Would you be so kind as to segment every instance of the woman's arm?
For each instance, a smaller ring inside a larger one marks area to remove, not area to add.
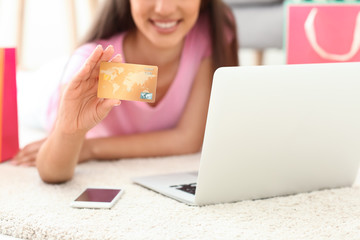
[[[64,182],[72,178],[82,147],[83,142],[85,135],[81,133],[67,134],[55,128],[54,130],[41,146],[36,159],[36,165],[38,169],[39,174],[43,181],[50,183],[55,183]]]
[[[160,156],[182,154],[197,152],[201,149],[204,132],[211,87],[212,69],[212,63],[210,58],[203,60],[196,76],[190,96],[182,117],[177,126],[173,129],[155,132],[108,138],[84,140],[86,132],[103,119],[114,105],[120,104],[117,100],[105,100],[97,99],[94,84],[96,77],[93,73],[97,76],[99,62],[108,60],[114,51],[110,48],[102,52],[102,48],[95,50],[84,66],[68,85],[62,98],[58,116],[54,129],[46,140],[42,143],[39,151],[36,155],[36,165],[43,181],[51,183],[63,182],[72,178],[77,163],[91,159],[114,159],[136,157]],[[119,58],[112,61],[120,61]],[[84,91],[79,94],[79,90]]]
[[[160,156],[193,153],[201,149],[205,127],[207,112],[211,89],[212,69],[212,62],[210,57],[203,60],[197,74],[185,109],[183,115],[178,124],[174,129],[133,135],[94,139],[85,140],[80,158],[80,161],[85,161],[89,159],[113,159],[139,157]]]
[[[62,182],[68,180],[72,177],[74,170],[79,158],[85,136],[88,131],[102,120],[109,112],[113,106],[120,104],[120,101],[115,99],[101,99],[97,98],[97,82],[100,62],[105,61],[109,61],[114,52],[113,46],[109,46],[104,51],[101,46],[98,46],[87,60],[81,69],[67,85],[61,98],[59,110],[54,129],[49,136],[41,146],[36,157],[36,165],[42,179],[46,182]],[[118,55],[111,61],[120,61],[121,57]]]

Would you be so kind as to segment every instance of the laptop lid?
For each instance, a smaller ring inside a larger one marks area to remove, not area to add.
[[[270,197],[327,188],[347,186],[352,184],[359,168],[360,148],[360,63],[333,63],[323,64],[264,66],[230,67],[219,68],[215,73],[214,77],[199,171],[195,201],[199,205]]]

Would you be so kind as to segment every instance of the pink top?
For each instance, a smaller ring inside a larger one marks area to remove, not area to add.
[[[141,133],[166,129],[170,129],[176,126],[181,117],[189,97],[194,80],[202,60],[211,55],[211,43],[208,23],[206,18],[202,15],[186,37],[177,74],[166,94],[157,105],[153,107],[144,102],[126,101],[122,101],[121,105],[113,108],[106,118],[96,126],[88,132],[87,137],[106,137],[127,134]],[[108,39],[86,44],[77,49],[69,61],[63,76],[63,83],[70,81],[72,77],[79,69],[98,44],[101,44],[104,48],[110,44],[114,46],[115,54],[120,53],[126,63],[126,57],[123,50],[123,40],[126,33],[120,33]],[[48,109],[48,126],[50,130],[56,117],[59,99],[59,91],[53,96]],[[161,68],[158,73],[161,74]]]

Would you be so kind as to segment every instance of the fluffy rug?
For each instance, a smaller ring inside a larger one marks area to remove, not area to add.
[[[190,207],[131,183],[131,177],[152,174],[194,170],[198,167],[200,154],[185,156],[178,156],[165,158],[139,159],[101,162],[91,162],[79,165],[73,180],[62,185],[48,185],[41,181],[35,168],[15,167],[7,163],[0,165],[0,233],[23,239],[72,239],[81,240],[102,239],[266,239],[314,239],[318,240],[325,239],[360,239],[360,181],[359,177],[352,188],[334,189],[254,201],[246,201],[228,204],[221,204],[202,207]],[[77,209],[71,208],[68,204],[87,186],[116,186],[125,189],[125,193],[116,205],[110,210]]]

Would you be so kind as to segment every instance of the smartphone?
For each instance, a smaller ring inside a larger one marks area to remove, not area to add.
[[[107,188],[109,187],[101,188],[97,188],[93,187],[95,188],[86,188],[75,200],[71,202],[70,206],[72,207],[79,208],[111,208],[119,199],[123,192],[123,189],[115,188]]]

